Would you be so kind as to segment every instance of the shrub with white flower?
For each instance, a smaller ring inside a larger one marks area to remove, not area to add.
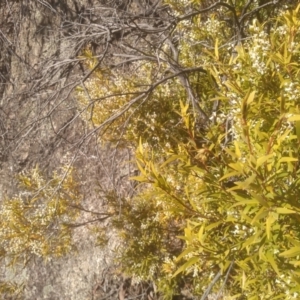
[[[74,179],[72,170],[65,168],[53,173],[52,177],[48,182],[37,167],[30,172],[19,174],[20,189],[20,193],[11,199],[3,199],[0,211],[0,242],[1,252],[8,264],[21,263],[26,263],[31,259],[35,257],[39,257],[46,260],[66,254],[72,249],[72,231],[69,224],[74,222],[78,216],[79,211],[73,208],[81,202],[81,196],[79,192],[78,185]]]
[[[150,277],[169,300],[184,280],[198,296],[203,295],[220,271],[220,278],[214,286],[215,293],[226,286],[226,294],[236,298],[256,299],[258,293],[264,300],[279,297],[283,299],[294,299],[300,291],[299,278],[299,193],[300,189],[299,174],[300,111],[299,86],[299,51],[294,46],[300,42],[299,21],[300,6],[295,10],[282,12],[276,19],[267,20],[263,23],[254,17],[243,28],[250,36],[232,47],[235,53],[229,53],[218,31],[223,25],[223,21],[214,21],[215,16],[202,22],[198,15],[194,20],[185,20],[176,28],[179,32],[179,61],[184,66],[202,65],[207,74],[191,74],[189,78],[194,92],[201,99],[200,103],[209,111],[214,101],[220,101],[218,109],[210,119],[211,123],[201,131],[197,131],[197,122],[192,105],[188,100],[180,99],[180,109],[176,112],[182,117],[180,132],[186,139],[177,140],[177,145],[169,144],[167,151],[158,152],[149,142],[147,148],[143,147],[143,134],[137,149],[136,159],[140,174],[133,179],[139,182],[142,191],[129,206],[135,207],[141,203],[150,207],[143,217],[140,212],[137,224],[131,223],[130,231],[135,227],[140,237],[131,241],[122,260],[130,271],[145,279]],[[171,245],[183,245],[181,253],[174,260]],[[182,233],[178,235],[180,243],[168,232],[173,226]],[[137,253],[144,258],[137,267],[134,263],[133,253]],[[181,5],[181,1],[169,1],[173,5]],[[127,214],[127,220],[134,216]]]

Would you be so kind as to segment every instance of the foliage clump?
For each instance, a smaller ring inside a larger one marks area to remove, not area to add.
[[[200,64],[204,67],[201,72],[192,72],[188,77],[195,95],[199,95],[201,107],[209,115],[214,104],[218,101],[219,107],[200,130],[194,105],[183,92],[170,100],[167,93],[166,101],[173,101],[171,109],[177,114],[176,119],[180,126],[172,128],[175,142],[160,151],[155,145],[147,143],[149,126],[141,131],[134,121],[127,136],[136,134],[136,160],[140,175],[132,178],[141,184],[134,198],[123,202],[116,226],[126,242],[120,258],[128,272],[142,279],[153,279],[166,299],[171,299],[173,294],[179,293],[181,285],[189,286],[194,295],[203,295],[215,278],[219,279],[212,289],[218,291],[225,289],[229,299],[296,299],[300,291],[300,280],[299,257],[300,253],[299,202],[300,189],[299,172],[300,117],[299,52],[300,33],[299,29],[299,6],[293,10],[276,8],[278,15],[272,19],[260,20],[271,12],[266,11],[251,19],[243,28],[248,37],[235,44],[228,43],[228,36],[233,34],[215,14],[208,19],[220,28],[209,35],[200,16],[181,22],[177,28],[180,37],[179,46],[180,50],[179,63],[188,67]],[[169,2],[178,10],[186,1]],[[163,129],[157,137],[161,140],[167,140]],[[145,105],[151,105],[155,99],[146,99]],[[164,86],[159,101],[164,99]],[[170,86],[179,84],[175,81],[170,81]],[[172,229],[179,234],[172,235]],[[220,36],[219,29],[225,31]]]
[[[155,73],[156,63],[149,61],[145,62],[137,62],[131,65],[129,71],[125,71],[116,69],[97,69],[89,80],[82,86],[77,88],[77,97],[84,120],[88,120],[90,125],[94,128],[100,127],[104,133],[101,136],[101,140],[116,143],[128,147],[136,144],[142,134],[145,142],[153,146],[170,144],[174,144],[173,127],[180,127],[180,117],[176,112],[179,107],[179,102],[173,100],[181,97],[184,93],[183,89],[178,87],[175,79],[160,85],[155,89],[143,100],[136,102],[143,95],[145,87],[151,87],[151,83],[159,76]],[[92,51],[88,48],[83,51],[82,55],[86,60],[86,65],[91,70],[98,62],[92,55]],[[168,68],[162,63],[160,72],[163,72]]]
[[[72,239],[73,232],[72,225],[79,215],[79,211],[76,207],[80,205],[82,198],[76,178],[75,171],[71,168],[64,166],[54,172],[50,178],[46,177],[38,167],[18,175],[17,179],[19,183],[19,192],[12,198],[3,199],[1,204],[0,215],[0,255],[2,262],[5,266],[18,268],[27,264],[33,259],[39,258],[44,261],[48,261],[64,255],[75,249]],[[22,298],[23,285],[19,282],[15,282],[11,279],[0,282],[0,291],[1,295],[6,296],[10,295],[17,299]]]
[[[10,264],[19,263],[27,263],[31,258],[35,256],[47,259],[60,256],[70,251],[72,247],[71,237],[73,232],[68,225],[74,221],[78,216],[78,210],[73,207],[79,204],[81,200],[81,196],[79,192],[78,185],[74,179],[73,175],[73,171],[66,168],[54,172],[51,178],[47,179],[41,172],[37,166],[36,168],[28,172],[20,174],[18,178],[20,185],[20,191],[16,196],[11,199],[6,199],[1,203],[0,218],[0,222],[1,228],[0,232],[1,254]]]

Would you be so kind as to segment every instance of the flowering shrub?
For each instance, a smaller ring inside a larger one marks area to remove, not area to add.
[[[124,271],[133,276],[135,281],[152,279],[163,298],[168,299],[184,291],[204,298],[210,292],[226,294],[228,299],[297,299],[300,292],[300,230],[299,225],[300,213],[299,194],[300,94],[299,69],[300,57],[299,6],[283,4],[278,1],[218,1],[166,0],[158,11],[166,12],[164,18],[171,21],[144,24],[144,16],[138,15],[137,20],[131,16],[124,23],[124,39],[134,31],[134,39],[122,45],[130,52],[118,54],[129,59],[110,65],[101,64],[88,47],[81,53],[88,69],[93,70],[90,77],[77,88],[78,109],[82,118],[98,135],[99,139],[135,149],[136,166],[139,174],[131,178],[138,184],[132,197],[122,197],[113,193],[107,193],[109,216],[113,217],[111,224],[124,242],[117,253],[117,259]],[[30,175],[19,175],[25,191],[13,199],[4,201],[1,212],[1,254],[11,259],[27,259],[34,255],[45,257],[58,256],[71,250],[71,231],[67,224],[77,216],[76,211],[69,208],[70,201],[76,204],[80,199],[76,185],[68,175],[60,184],[61,176],[56,174],[48,183],[37,169]],[[141,47],[129,44],[135,39],[141,41]],[[101,234],[99,243],[107,240]],[[126,31],[126,24],[130,24],[130,30]]]
[[[30,171],[19,174],[17,179],[19,183],[19,193],[12,198],[8,199],[3,199],[0,210],[0,253],[3,264],[10,267],[20,266],[24,266],[33,259],[38,258],[48,261],[64,255],[70,252],[74,247],[72,240],[72,225],[79,215],[79,210],[74,208],[80,204],[82,197],[79,192],[78,184],[75,179],[74,171],[68,167],[63,166],[59,170],[54,171],[50,179],[46,178],[37,167]],[[10,294],[15,299],[19,299],[23,297],[23,290],[24,286],[18,282],[15,283],[8,280],[0,281],[0,293],[6,299]]]
[[[84,87],[78,87],[77,92],[79,107],[83,112],[82,115],[85,120],[89,120],[89,124],[96,127],[106,124],[101,133],[101,141],[117,142],[124,145],[129,146],[137,143],[142,134],[145,142],[155,147],[163,148],[168,144],[174,144],[174,139],[180,138],[180,135],[174,136],[171,128],[180,127],[180,117],[176,112],[179,107],[179,102],[174,99],[180,99],[184,93],[182,88],[178,87],[175,79],[158,86],[148,97],[147,101],[140,101],[131,106],[132,98],[143,92],[143,87],[151,84],[155,77],[155,70],[156,64],[149,62],[138,62],[131,65],[131,69],[134,73],[129,72],[124,74],[124,72],[119,70],[97,70],[94,74],[92,78],[88,80]],[[96,63],[92,57],[90,50],[83,51],[83,57],[87,58],[87,66],[92,69]],[[119,113],[126,105],[129,108],[117,118],[110,121],[112,116]],[[167,69],[162,63],[161,70],[163,72]]]
[[[205,107],[207,112],[215,100],[221,102],[214,121],[199,133],[193,107],[181,97],[179,114],[182,120],[179,133],[183,138],[158,155],[155,148],[143,142],[143,132],[137,150],[136,157],[140,175],[133,178],[145,187],[133,200],[124,200],[127,206],[123,210],[121,235],[127,242],[120,258],[126,270],[138,278],[154,280],[166,299],[171,299],[174,293],[179,293],[180,287],[188,285],[194,295],[203,295],[215,278],[219,280],[213,285],[216,292],[225,289],[229,299],[297,299],[300,292],[299,263],[300,248],[299,223],[299,195],[300,190],[299,173],[300,114],[299,54],[299,7],[295,10],[282,10],[278,17],[262,23],[255,18],[244,27],[250,36],[234,46],[232,54],[219,49],[221,37],[214,35],[206,40],[213,47],[196,57],[193,48],[186,41],[199,32],[199,19],[183,23],[181,54],[182,63],[190,67],[197,61],[208,73],[189,76],[194,90],[208,103]],[[181,254],[176,256],[177,249],[174,253],[174,244],[181,246],[184,241]],[[169,233],[172,228],[182,232],[177,238]],[[201,82],[201,90],[197,91],[197,77]]]
[[[0,241],[1,253],[8,264],[21,263],[26,263],[33,257],[41,257],[45,259],[50,259],[54,257],[61,256],[70,251],[72,247],[71,237],[73,232],[68,225],[74,221],[78,215],[78,211],[69,205],[75,206],[79,204],[81,198],[77,184],[73,178],[72,170],[61,169],[57,172],[54,172],[52,177],[49,181],[43,176],[38,168],[34,168],[31,172],[20,174],[18,179],[20,183],[21,192],[12,199],[7,199],[2,202],[0,213],[0,222],[1,226],[0,235]]]

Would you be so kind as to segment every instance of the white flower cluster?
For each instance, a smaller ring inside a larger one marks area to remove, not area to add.
[[[300,87],[298,82],[289,82],[285,84],[283,88],[283,96],[284,96],[286,100],[292,101],[299,100],[300,96]]]
[[[291,276],[283,274],[281,274],[280,277],[275,280],[276,283],[281,286],[281,288],[285,290],[286,298],[284,299],[290,300],[295,299],[299,299],[298,296],[299,294],[296,292],[290,292],[290,288],[289,285],[291,285],[293,281],[292,280]]]
[[[285,36],[288,32],[288,29],[286,25],[281,25],[283,26],[278,26],[275,31],[276,32],[281,36]]]
[[[143,281],[143,278],[137,275],[134,275],[131,279],[132,285],[137,285]],[[136,267],[138,267],[136,263],[135,266]],[[139,265],[141,265],[140,263]]]
[[[234,230],[232,231],[233,235],[241,235],[242,233],[243,237],[247,237],[248,235],[253,233],[255,229],[251,228],[246,227],[248,226],[236,224],[234,226]]]
[[[152,264],[149,270],[149,272],[152,277],[156,274],[157,270],[157,265],[153,264]]]
[[[219,20],[210,18],[204,23],[204,27],[211,36],[218,36],[220,33],[221,24]]]
[[[253,33],[252,36],[253,45],[249,48],[249,55],[252,62],[252,66],[256,71],[262,75],[266,73],[267,67],[265,60],[265,58],[268,54],[270,50],[271,46],[268,37],[267,33],[260,29],[254,22],[253,25],[250,25],[249,28]]]

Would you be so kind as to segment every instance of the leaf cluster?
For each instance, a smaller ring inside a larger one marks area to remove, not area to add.
[[[235,52],[229,55],[220,45],[221,37],[213,36],[213,49],[207,49],[197,62],[205,68],[206,74],[192,73],[189,77],[194,93],[200,95],[204,109],[209,113],[215,101],[220,102],[216,115],[211,117],[212,122],[199,131],[197,125],[198,120],[192,103],[182,96],[173,98],[173,109],[181,119],[179,127],[172,128],[177,142],[161,151],[145,142],[147,138],[147,127],[141,132],[133,126],[141,138],[137,147],[136,158],[139,176],[134,177],[143,187],[133,199],[126,200],[120,215],[120,233],[127,242],[121,260],[128,271],[142,278],[155,280],[165,297],[171,299],[173,293],[179,292],[183,277],[191,286],[194,294],[202,295],[209,288],[218,291],[225,289],[231,299],[294,299],[300,293],[299,264],[300,246],[299,227],[299,197],[300,193],[299,168],[299,90],[299,7],[294,10],[281,11],[280,16],[262,23],[257,19],[245,27],[250,37],[234,47]],[[193,54],[193,45],[183,39],[181,60],[193,66],[196,62],[186,56]],[[181,233],[177,235],[177,242],[182,248],[181,253],[175,259],[171,241],[175,238],[166,233],[175,227]],[[199,21],[189,20],[189,35],[194,32],[198,41]],[[212,288],[210,284],[219,274],[220,278]],[[170,86],[179,84],[172,80]]]
[[[20,190],[18,194],[11,199],[6,199],[2,202],[0,211],[1,217],[1,231],[0,229],[2,257],[8,264],[13,265],[16,263],[21,263],[25,264],[34,257],[40,257],[46,260],[54,257],[61,256],[70,251],[72,247],[71,237],[73,232],[68,225],[78,217],[78,210],[72,207],[79,204],[81,200],[78,185],[74,179],[73,170],[64,168],[54,172],[51,178],[47,179],[41,172],[37,166],[32,170],[18,175],[18,180],[20,184]]]

